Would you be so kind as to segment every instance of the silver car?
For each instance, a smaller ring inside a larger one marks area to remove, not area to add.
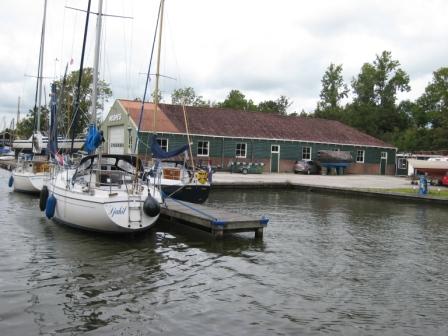
[[[294,167],[294,173],[296,174],[300,173],[309,174],[317,174],[319,171],[320,167],[314,161],[310,160],[299,160],[295,162]]]

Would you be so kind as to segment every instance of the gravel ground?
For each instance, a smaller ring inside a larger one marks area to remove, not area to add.
[[[409,178],[403,177],[376,175],[307,175],[287,173],[279,173],[249,174],[245,175],[236,173],[232,174],[222,172],[218,172],[213,175],[213,183],[218,184],[243,184],[284,183],[315,186],[343,188],[364,189],[390,189],[411,187]]]

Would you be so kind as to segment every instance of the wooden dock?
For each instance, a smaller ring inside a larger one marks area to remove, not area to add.
[[[165,205],[161,206],[161,216],[166,218],[173,222],[177,222],[209,232],[215,237],[219,238],[228,233],[247,232],[255,232],[255,238],[263,238],[263,230],[267,227],[268,219],[263,217],[259,218],[229,212],[225,210],[202,205],[185,202],[172,199],[166,199]]]
[[[16,160],[14,159],[10,159],[12,160],[0,160],[0,168],[2,168],[10,171],[14,169],[16,165]]]

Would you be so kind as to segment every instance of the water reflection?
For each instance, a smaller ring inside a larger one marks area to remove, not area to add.
[[[60,333],[80,333],[110,325],[139,312],[139,300],[142,292],[151,291],[152,286],[165,276],[159,265],[160,255],[155,252],[157,238],[156,234],[149,234],[140,239],[102,236],[83,232],[47,223],[42,240],[35,247],[30,263],[35,263],[37,258],[44,268],[37,265],[29,280],[32,295],[41,299],[39,307],[34,307],[33,312],[40,315],[44,325],[43,331],[48,332],[54,329]],[[51,309],[51,314],[44,316],[48,306],[57,306],[58,317],[54,315],[55,311]]]
[[[208,204],[260,217],[265,215],[271,218],[262,241],[253,239],[253,234],[239,234],[215,241],[210,235],[163,223],[143,236],[125,237],[97,235],[57,225],[45,219],[39,211],[37,198],[7,192],[5,175],[0,172],[0,192],[7,196],[0,199],[4,215],[0,217],[0,315],[0,327],[4,335],[52,334],[137,335],[157,334],[178,335],[237,335],[242,334],[265,335],[281,334],[285,335],[310,334],[353,335],[446,334],[448,272],[447,259],[448,231],[446,224],[447,208],[433,206],[294,191],[244,192],[230,191],[212,192]]]

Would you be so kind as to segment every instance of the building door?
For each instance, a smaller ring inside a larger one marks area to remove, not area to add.
[[[125,126],[122,125],[118,126],[112,126],[108,128],[108,153],[111,154],[124,154],[124,127]]]
[[[280,146],[276,145],[271,145],[271,170],[270,168],[271,173],[277,173],[279,172],[279,168],[280,150]]]
[[[387,152],[381,152],[380,169],[380,173],[381,175],[385,175],[386,174],[387,160]]]

